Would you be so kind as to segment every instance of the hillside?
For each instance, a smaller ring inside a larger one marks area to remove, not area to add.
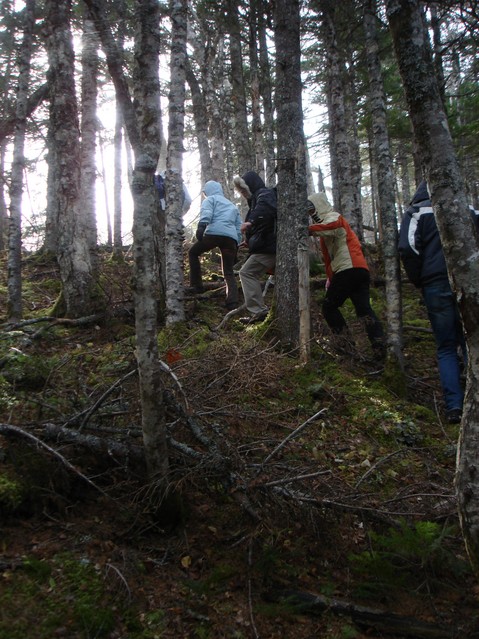
[[[346,349],[332,340],[320,316],[321,280],[312,280],[313,338],[309,365],[300,365],[293,353],[282,352],[275,346],[274,323],[245,327],[233,318],[217,331],[223,315],[223,290],[213,271],[205,294],[188,298],[186,324],[159,332],[171,450],[172,497],[168,509],[159,509],[154,488],[145,486],[134,345],[134,322],[128,285],[132,265],[103,258],[102,283],[109,300],[109,317],[81,325],[52,321],[47,315],[60,289],[56,264],[29,256],[24,263],[25,320],[14,327],[2,325],[0,348],[0,493],[1,535],[0,639],[81,639],[228,638],[348,639],[420,637],[479,638],[478,590],[468,565],[458,526],[453,488],[457,426],[448,425],[441,417],[441,400],[432,334],[417,292],[404,285],[405,356],[407,363],[407,396],[397,392],[401,385],[375,362],[351,308],[346,308],[355,342]],[[384,290],[373,288],[373,304],[378,312],[384,311]],[[6,292],[6,264],[4,255],[1,287]],[[5,318],[5,295],[1,295],[0,314]]]

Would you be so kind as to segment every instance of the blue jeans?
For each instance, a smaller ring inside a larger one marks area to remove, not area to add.
[[[462,408],[464,393],[460,378],[460,360],[458,351],[460,347],[465,364],[467,360],[466,346],[460,317],[456,301],[448,280],[441,280],[425,286],[422,289],[425,302],[436,343],[439,371],[446,411]]]

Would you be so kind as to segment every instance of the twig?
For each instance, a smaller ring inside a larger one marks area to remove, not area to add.
[[[62,455],[57,451],[46,444],[40,439],[16,426],[5,424],[0,424],[0,433],[4,434],[13,433],[21,436],[32,441],[37,445],[43,448],[62,462],[66,468],[81,478],[96,490],[106,497],[110,499],[109,495],[87,477],[79,471]]]
[[[255,639],[259,639],[259,635],[255,624],[253,611],[252,592],[252,583],[251,574],[253,562],[252,559],[252,540],[250,539],[248,551],[248,566],[249,570],[248,583],[248,604],[250,621],[253,631]]]
[[[110,563],[107,563],[105,566],[106,570],[105,577],[107,577],[110,570],[113,570],[119,578],[120,580],[123,584],[127,592],[128,596],[128,601],[130,604],[131,600],[131,591],[125,578],[121,572],[117,567]]]
[[[365,481],[368,476],[379,466],[392,457],[400,453],[404,453],[404,451],[400,449],[396,450],[391,453],[380,459],[368,469],[368,470],[355,484],[354,488],[357,489],[362,482]]]
[[[283,440],[266,458],[261,465],[263,466],[270,461],[273,456],[282,448],[286,445],[286,443],[298,435],[303,430],[312,422],[316,419],[322,414],[327,411],[327,408],[323,408],[305,422],[298,427]]]
[[[160,358],[159,362],[161,367],[163,371],[167,372],[172,378],[176,384],[183,398],[185,403],[186,410],[189,414],[190,409],[188,400],[183,388],[178,378],[171,368],[162,360]]]
[[[287,484],[295,481],[299,481],[305,479],[309,479],[315,477],[332,473],[332,470],[323,470],[325,471],[320,471],[313,473],[305,474],[274,481],[263,483],[265,484],[256,484],[255,487],[270,487],[274,486]]]
[[[107,397],[121,384],[138,372],[136,368],[117,380],[109,389],[107,389],[93,405],[93,406],[89,408],[78,430],[81,431],[85,426],[94,412],[98,409]]]
[[[222,320],[213,330],[216,331],[220,330],[227,322],[232,316],[236,315],[245,310],[246,310],[246,305],[244,304],[234,309],[233,309],[227,313],[225,315]]]

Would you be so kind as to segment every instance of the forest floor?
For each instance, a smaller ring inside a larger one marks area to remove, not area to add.
[[[137,378],[135,371],[133,306],[130,291],[131,263],[102,260],[102,287],[108,299],[108,317],[80,326],[56,321],[48,317],[60,289],[56,264],[31,255],[24,261],[24,322],[0,327],[0,514],[1,518],[0,593],[0,639],[153,639],[157,638],[254,639],[479,638],[479,587],[471,572],[460,533],[453,487],[458,428],[443,419],[433,337],[417,291],[404,285],[405,381],[375,361],[351,307],[345,306],[355,344],[345,345],[332,341],[319,312],[324,287],[320,277],[312,277],[312,356],[307,364],[276,346],[274,322],[245,327],[234,317],[218,328],[224,314],[222,285],[211,272],[205,294],[186,299],[187,321],[159,332],[160,355],[164,363],[165,416],[170,437],[171,496],[159,509],[156,490],[145,482]],[[1,259],[0,315],[6,317],[6,256]],[[384,291],[379,279],[372,291],[373,306],[384,318]]]

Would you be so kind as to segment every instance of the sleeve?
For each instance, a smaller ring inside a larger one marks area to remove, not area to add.
[[[277,209],[268,193],[266,192],[258,195],[254,206],[247,218],[247,219],[252,225],[251,233],[260,229],[268,227],[273,227],[276,219]]]
[[[325,223],[313,224],[309,226],[309,235],[319,235],[320,237],[333,236],[337,233],[338,230],[344,228],[343,219],[339,216],[330,222]]]
[[[417,223],[413,216],[406,212],[405,216],[401,225],[399,239],[398,249],[401,260],[409,281],[417,287],[421,287],[422,255],[422,248]]]
[[[241,230],[242,222],[241,216],[238,210],[237,211],[237,215],[235,220],[235,224],[238,238],[238,243],[239,245],[242,241],[242,234]]]

